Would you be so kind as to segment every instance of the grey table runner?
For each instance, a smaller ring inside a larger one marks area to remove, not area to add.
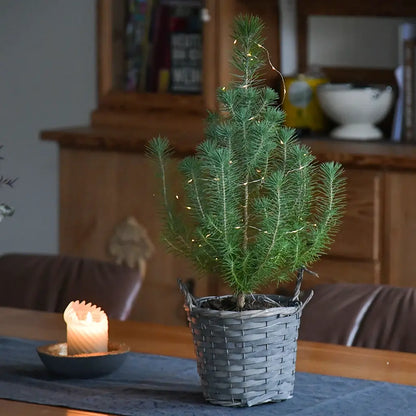
[[[409,416],[416,415],[416,387],[387,383],[301,373],[296,373],[295,396],[287,401],[248,408],[228,408],[207,404],[202,397],[195,362],[191,360],[146,354],[130,353],[122,367],[110,375],[94,379],[66,379],[51,375],[42,364],[36,352],[36,346],[46,343],[13,338],[0,337],[0,398],[100,412],[112,413],[118,415],[221,416],[235,415],[242,416],[268,416],[272,415],[299,416],[372,416]]]

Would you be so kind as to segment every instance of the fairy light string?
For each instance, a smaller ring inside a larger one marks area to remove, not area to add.
[[[263,50],[266,54],[267,60],[269,65],[271,69],[277,73],[281,81],[283,92],[282,103],[282,105],[285,100],[287,92],[284,78],[282,74],[273,64],[271,60],[270,54],[267,48],[262,45],[259,43],[257,43],[257,46]],[[237,38],[236,40],[235,38],[233,43],[235,46],[238,42]],[[250,57],[253,55],[249,52],[246,56]],[[246,84],[243,87],[247,88]],[[225,87],[222,88],[225,89]]]
[[[257,44],[257,46],[264,50],[266,53],[268,63],[272,70],[276,72],[279,76],[281,80],[283,91],[282,103],[283,103],[286,97],[286,88],[284,78],[282,74],[279,70],[275,68],[271,60],[270,55],[270,54],[267,48],[260,44]]]
[[[281,103],[283,104],[287,95],[287,91],[284,78],[281,72],[273,65],[270,54],[269,50],[261,44],[257,42],[257,46],[265,52],[267,60],[269,66],[279,77],[281,82],[282,88],[282,99]],[[243,185],[246,185],[258,182],[263,182],[265,178],[263,176],[259,179],[244,183]],[[269,233],[256,227],[250,225],[249,227],[255,229],[260,232]],[[208,234],[201,237],[206,241],[212,235]],[[197,243],[200,248],[202,245],[193,238],[191,240],[192,243]],[[289,233],[296,233],[302,230],[300,229],[288,232]],[[188,205],[184,207],[188,210],[192,210],[192,207]],[[238,44],[238,39],[234,39],[234,45]],[[211,180],[219,181],[219,177],[215,177]],[[249,51],[247,54],[248,57],[252,57],[252,55]],[[188,183],[192,183],[193,179],[192,178],[188,180]],[[221,89],[225,92],[226,88],[224,85]],[[242,88],[248,88],[248,85],[243,85]],[[178,200],[180,196],[175,195],[176,199]],[[234,229],[239,229],[242,227],[238,226]],[[232,164],[231,159],[228,163]],[[301,166],[300,170],[305,166]],[[201,180],[209,180],[204,178]],[[283,144],[282,140],[280,144]],[[260,173],[261,171],[256,170]],[[291,171],[286,173],[293,172]],[[218,260],[217,258],[214,260]]]

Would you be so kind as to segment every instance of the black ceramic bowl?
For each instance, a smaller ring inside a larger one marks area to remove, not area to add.
[[[126,344],[109,343],[108,353],[100,353],[82,354],[70,356],[67,355],[67,343],[61,343],[49,345],[41,346],[37,348],[39,356],[46,368],[51,372],[58,375],[73,378],[90,378],[99,377],[111,373],[120,367],[126,358],[130,348]]]

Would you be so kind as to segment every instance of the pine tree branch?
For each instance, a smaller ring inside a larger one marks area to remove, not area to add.
[[[198,161],[193,157],[188,157],[183,160],[179,167],[185,177],[186,183],[185,187],[191,187],[192,189],[188,191],[187,195],[195,201],[194,205],[204,220],[206,216],[202,201],[202,192],[200,192],[199,187],[201,173],[198,167]]]

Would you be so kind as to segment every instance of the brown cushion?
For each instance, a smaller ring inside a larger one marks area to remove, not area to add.
[[[363,319],[356,335],[354,342],[355,346],[392,350],[416,353],[416,289],[387,286],[382,286],[382,290],[378,292]]]
[[[305,307],[302,314],[299,336],[300,339],[311,341],[320,342],[333,343],[345,345],[349,345],[349,337],[353,335],[355,329],[355,325],[360,313],[373,296],[376,290],[376,286],[372,285],[339,283],[340,284],[323,284],[313,287],[314,295],[311,300]]]
[[[63,312],[70,301],[75,300],[85,300],[101,307],[110,318],[121,319],[126,319],[137,296],[142,282],[140,271],[108,262],[90,259],[85,259],[61,255],[13,254],[8,254],[0,257],[0,305],[5,306],[56,312]]]
[[[302,316],[300,329],[299,338],[305,340],[363,347],[393,350],[416,353],[416,288],[402,288],[384,285],[374,285],[339,283],[337,284],[324,284],[314,287],[315,294],[309,304],[305,306]]]

